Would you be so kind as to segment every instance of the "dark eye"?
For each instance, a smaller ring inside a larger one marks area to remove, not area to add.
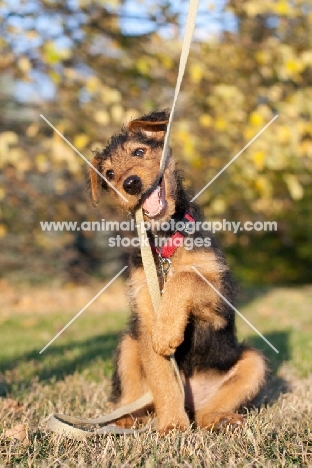
[[[107,179],[112,180],[114,177],[114,171],[112,170],[108,170],[107,169],[106,174]]]
[[[133,155],[139,157],[143,157],[143,156],[145,152],[145,150],[141,148],[136,148],[138,149],[134,150]]]

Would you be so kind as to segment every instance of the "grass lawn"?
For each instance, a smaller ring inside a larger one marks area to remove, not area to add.
[[[113,285],[89,308],[43,353],[38,353],[104,285],[98,284],[88,288],[69,287],[60,291],[55,287],[17,290],[6,284],[0,315],[1,339],[0,372],[0,466],[119,467],[143,467],[251,466],[312,466],[312,361],[312,317],[310,313],[312,298],[312,286],[248,290],[241,299],[238,308],[280,352],[276,353],[238,316],[237,326],[240,337],[263,351],[269,360],[272,371],[267,387],[257,401],[257,408],[246,411],[246,426],[238,432],[218,434],[192,429],[185,433],[175,432],[161,439],[156,432],[132,436],[105,436],[85,442],[73,441],[45,432],[44,421],[53,411],[87,417],[95,417],[107,412],[107,399],[109,392],[109,379],[112,369],[112,357],[120,331],[125,326],[127,318],[127,306],[120,284]],[[5,431],[20,424],[26,425],[28,435],[23,443],[5,436]]]

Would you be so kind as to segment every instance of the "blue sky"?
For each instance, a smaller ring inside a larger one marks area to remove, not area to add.
[[[203,40],[208,38],[212,35],[216,35],[224,29],[230,30],[235,30],[236,26],[236,22],[234,16],[229,12],[223,11],[226,0],[201,0],[199,4],[199,8],[195,33],[195,39]],[[134,0],[126,0],[122,9],[128,19],[121,20],[121,27],[124,33],[129,34],[146,33],[152,29],[152,24],[147,21],[142,22],[138,22],[137,16],[147,16],[148,11],[152,9],[155,4],[152,0],[146,0],[142,1]],[[183,35],[188,8],[189,1],[171,0],[171,10],[179,14],[180,24],[180,34]],[[161,29],[159,32],[165,36],[170,36],[170,25]],[[130,19],[132,15],[135,19]]]
[[[20,32],[11,36],[16,54],[22,54],[34,50],[42,44],[44,38],[50,38],[61,48],[70,48],[72,39],[81,33],[78,24],[84,21],[84,13],[79,13],[79,7],[76,0],[67,0],[66,4],[75,11],[74,15],[68,19],[68,25],[72,32],[72,38],[62,35],[63,31],[61,20],[54,16],[52,22],[49,16],[43,14],[31,15],[40,9],[40,3],[36,0],[22,1],[24,0],[7,0],[0,9],[0,16],[7,11],[16,12],[17,16],[11,15],[9,22]],[[236,20],[230,12],[224,12],[224,6],[227,0],[200,0],[196,26],[194,36],[195,40],[206,41],[217,37],[224,29],[232,31],[236,29]],[[111,9],[121,12],[120,26],[124,34],[135,35],[147,33],[153,30],[155,26],[148,18],[150,13],[159,10],[160,1],[156,3],[151,0],[126,0],[122,6],[111,7]],[[52,99],[54,94],[54,86],[50,79],[37,71],[32,72],[33,83],[19,82],[15,84],[15,94],[18,100],[25,101],[30,101],[38,99]],[[170,11],[178,15],[180,37],[182,38],[184,31],[188,8],[188,0],[171,0],[170,5]],[[177,34],[177,29],[171,25],[161,25],[158,30],[159,34],[169,39]],[[30,39],[24,32],[32,29],[38,31],[38,36]]]

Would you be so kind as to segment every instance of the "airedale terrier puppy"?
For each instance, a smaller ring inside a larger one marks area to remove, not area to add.
[[[224,296],[232,303],[234,299],[233,284],[226,261],[213,239],[207,244],[207,232],[200,229],[187,229],[191,226],[198,226],[201,219],[198,207],[189,201],[180,173],[175,169],[175,162],[170,152],[164,172],[160,174],[160,161],[169,115],[168,110],[151,113],[128,123],[119,134],[112,137],[104,150],[95,153],[92,164],[128,201],[123,200],[94,170],[90,168],[90,188],[93,199],[97,203],[102,188],[110,191],[120,206],[133,215],[136,209],[142,206],[146,222],[159,221],[160,229],[148,231],[156,268],[160,267],[159,263],[164,257],[169,267],[165,284],[159,279],[163,292],[159,309],[155,316],[148,288],[139,247],[132,251],[130,266],[130,277],[128,284],[132,307],[129,330],[122,335],[118,348],[112,387],[112,399],[118,406],[131,403],[143,395],[146,391],[151,390],[154,403],[153,410],[157,414],[159,431],[165,433],[175,426],[185,430],[193,421],[199,428],[220,428],[224,426],[237,427],[244,420],[236,411],[256,396],[265,380],[266,367],[264,358],[261,353],[237,341],[235,329],[235,313],[211,287],[193,270],[192,265]],[[175,357],[185,389],[185,401],[181,394],[169,357],[173,352]],[[134,417],[142,416],[142,411],[116,422],[122,426],[132,425]],[[158,247],[156,241],[160,236],[165,239],[165,245]],[[178,237],[183,240],[175,245],[171,241]],[[190,245],[190,238],[194,241],[193,248],[185,247]]]

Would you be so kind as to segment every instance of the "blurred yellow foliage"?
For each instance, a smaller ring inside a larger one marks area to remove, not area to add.
[[[100,79],[96,76],[92,75],[94,76],[90,76],[86,81],[86,88],[90,93],[94,93],[98,91],[101,87],[101,83]]]
[[[303,196],[304,193],[303,188],[301,184],[296,176],[292,174],[284,174],[284,179],[287,185],[289,192],[291,196],[294,200],[300,200]]]
[[[226,201],[223,196],[218,196],[211,204],[211,208],[213,212],[217,214],[221,214],[226,212]]]
[[[111,108],[111,116],[113,121],[117,123],[119,123],[123,121],[124,112],[124,108],[120,105],[118,104],[114,104]]]
[[[0,238],[1,238],[5,237],[8,233],[7,225],[6,227],[4,224],[0,224]]]
[[[256,189],[259,193],[262,196],[270,199],[272,195],[272,187],[270,182],[268,178],[264,176],[260,175],[256,177],[255,184]]]
[[[262,171],[264,167],[264,163],[266,155],[265,154],[263,151],[255,151],[257,152],[253,153],[253,160],[257,169],[257,170]]]
[[[291,133],[292,129],[289,127],[284,125],[278,125],[276,130],[276,134],[278,142],[284,145],[289,143],[291,138]]]
[[[102,102],[107,105],[108,104],[120,103],[122,99],[122,96],[119,90],[114,88],[113,88],[103,85],[97,87],[97,91],[100,93]]]
[[[38,0],[38,7],[28,14],[34,26],[44,18],[50,18],[54,33],[37,29],[23,33],[21,25],[3,24],[6,34],[0,38],[1,62],[1,81],[4,110],[1,114],[0,157],[3,208],[1,226],[9,226],[17,237],[29,235],[38,251],[53,250],[54,238],[38,233],[38,237],[31,235],[38,227],[38,219],[79,219],[95,215],[85,192],[86,163],[39,117],[41,111],[73,145],[87,157],[92,157],[90,149],[102,148],[111,135],[118,132],[123,123],[155,109],[163,109],[171,106],[181,50],[181,5],[166,2],[142,2],[136,14],[150,14],[150,20],[135,27],[134,19],[131,34],[125,33],[127,8],[116,8],[125,4],[119,0],[100,1],[80,0],[77,8],[67,8],[66,2],[46,2]],[[292,280],[304,274],[301,265],[308,265],[306,251],[312,259],[312,237],[300,224],[311,223],[312,171],[312,15],[309,3],[298,0],[233,0],[226,2],[210,3],[200,10],[198,25],[180,95],[170,143],[178,163],[187,171],[187,184],[199,190],[239,152],[276,114],[280,115],[199,198],[210,217],[222,215],[242,219],[276,218],[282,221],[282,228],[270,238],[257,237],[262,249],[275,252],[279,257],[276,263],[272,254],[265,268],[281,280],[280,266],[289,254],[288,266]],[[93,233],[81,237],[76,233],[67,237],[63,234],[57,241],[58,248],[65,251],[58,257],[62,265],[74,265],[80,248],[87,258],[84,242],[95,240]],[[254,246],[248,235],[234,240],[224,234],[225,245],[234,249],[233,260],[241,247],[248,250],[243,261],[253,258]],[[104,198],[102,208],[115,216],[119,216],[108,197]],[[223,29],[229,10],[235,27]],[[211,31],[215,13],[220,19],[218,32]],[[97,252],[105,253],[102,235]],[[257,280],[262,280],[260,268]],[[16,44],[24,49],[21,54]]]
[[[210,115],[206,114],[202,114],[199,119],[199,122],[201,126],[206,127],[211,127],[213,124],[213,119]]]
[[[266,65],[271,64],[272,60],[272,55],[270,50],[260,50],[255,53],[255,57],[257,61],[260,65]]]
[[[71,49],[67,48],[62,48],[56,45],[53,41],[49,40],[43,44],[43,55],[48,64],[55,65],[58,63],[63,60],[68,59],[71,57],[72,53]]]
[[[227,121],[222,117],[217,117],[214,121],[214,128],[218,131],[225,131],[227,128]]]
[[[96,122],[102,125],[106,125],[110,122],[110,118],[109,114],[106,110],[102,109],[104,110],[97,110],[94,115],[94,120],[95,118]]]
[[[18,66],[22,72],[27,73],[31,70],[31,65],[30,61],[27,57],[23,56],[24,57],[19,58],[18,62]]]
[[[293,59],[289,59],[285,64],[287,72],[288,72],[290,76],[295,77],[299,75],[303,70],[305,67],[303,62],[299,60]]]
[[[262,115],[259,112],[255,111],[250,114],[250,119],[249,117],[250,123],[254,126],[260,126],[264,124],[264,120]]]
[[[49,162],[45,154],[38,154],[35,159],[36,165],[39,172],[47,172],[50,166]]]
[[[150,64],[147,57],[140,57],[136,62],[136,66],[139,72],[145,75],[146,75],[149,73],[150,69]]]
[[[57,85],[58,84],[59,84],[61,80],[61,77],[55,70],[51,70],[49,73],[49,77],[52,79],[53,83]]]
[[[76,134],[73,141],[74,146],[79,150],[84,149],[82,148],[86,147],[89,142],[89,138],[88,135],[84,134]]]
[[[273,5],[273,9],[276,14],[279,15],[288,15],[291,13],[292,9],[290,5],[289,1],[285,0],[280,0],[274,3],[276,4]]]
[[[66,186],[65,181],[62,179],[57,179],[54,183],[55,192],[58,194],[63,194],[65,192]]]
[[[204,69],[202,64],[198,63],[192,63],[189,68],[190,74],[190,78],[192,83],[195,84],[195,85],[200,83],[204,75]]]

